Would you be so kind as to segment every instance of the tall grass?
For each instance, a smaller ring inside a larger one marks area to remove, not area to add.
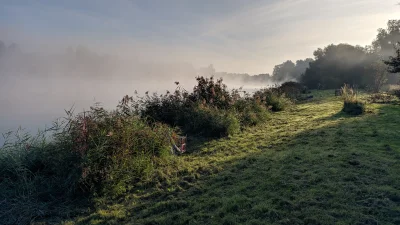
[[[5,136],[6,142],[0,149],[0,224],[28,224],[36,218],[50,216],[67,216],[73,211],[70,205],[79,194],[78,185],[80,174],[80,169],[79,165],[80,157],[73,152],[66,150],[67,146],[61,145],[57,143],[47,143],[45,133],[32,136],[19,130],[15,132],[10,132]]]
[[[357,98],[357,94],[349,85],[345,84],[344,85],[341,89],[342,91],[342,96],[344,103],[342,111],[348,114],[353,115],[359,115],[364,113],[365,111],[365,103],[361,101]]]
[[[132,189],[138,184],[149,181],[154,174],[153,172],[159,160],[170,156],[171,142],[170,136],[174,134],[174,130],[164,124],[156,123],[150,125],[145,121],[135,116],[126,115],[119,111],[109,112],[100,107],[96,106],[85,112],[75,115],[70,111],[62,123],[57,125],[53,130],[51,141],[47,140],[45,132],[35,137],[20,131],[6,134],[6,144],[0,148],[0,224],[29,224],[37,219],[49,216],[56,217],[67,217],[74,213],[74,202],[86,199],[92,196],[106,195],[110,197],[116,197]]]

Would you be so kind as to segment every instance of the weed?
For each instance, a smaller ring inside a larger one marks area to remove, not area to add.
[[[344,101],[343,107],[342,111],[348,114],[353,115],[359,115],[364,113],[366,109],[365,104],[365,103],[357,99],[357,95],[355,91],[351,87],[346,84],[342,87],[342,97]]]

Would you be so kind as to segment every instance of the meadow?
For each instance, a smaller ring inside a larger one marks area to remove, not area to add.
[[[368,104],[365,115],[358,116],[349,116],[341,111],[343,104],[342,98],[334,96],[333,90],[311,92],[314,98],[296,105],[290,110],[274,113],[267,123],[252,127],[239,134],[217,140],[189,143],[190,148],[188,153],[175,157],[157,172],[163,177],[154,187],[140,188],[118,199],[98,198],[94,207],[78,212],[73,219],[65,220],[62,224],[266,224],[400,224],[400,166],[397,162],[400,158],[400,132],[398,128],[400,121],[400,109],[398,103],[390,104]]]

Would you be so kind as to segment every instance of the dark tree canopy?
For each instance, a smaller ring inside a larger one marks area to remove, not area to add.
[[[385,60],[384,63],[389,66],[388,71],[392,73],[400,73],[400,42],[398,42],[398,45],[396,49],[396,55],[394,57],[392,56],[389,57],[389,60]]]
[[[354,46],[347,44],[332,45],[332,44],[323,49],[319,49],[314,52],[315,61],[311,62],[304,75],[302,76],[301,81],[310,88],[339,88],[345,83],[352,85],[357,85],[361,87],[365,87],[373,84],[373,73],[369,67],[374,61],[378,60],[377,55],[369,52],[364,48],[359,46]]]
[[[387,29],[378,29],[378,33],[376,38],[372,44],[372,48],[377,54],[381,55],[385,62],[389,62],[391,61],[396,62],[396,56],[395,58],[396,52],[394,46],[396,43],[400,42],[400,20],[389,20],[387,24]],[[397,74],[399,71],[389,64],[384,63],[389,66],[389,72],[393,72],[388,75],[388,83],[395,84],[399,83],[400,79],[399,80],[400,76]],[[397,71],[395,73],[392,71]]]
[[[310,63],[314,61],[312,58],[308,58],[304,60],[297,60],[296,62],[296,66],[294,71],[292,75],[296,80],[300,80],[301,75],[305,73],[306,69],[309,68],[310,64]]]

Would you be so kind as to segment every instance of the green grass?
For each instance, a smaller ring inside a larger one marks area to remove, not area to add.
[[[237,135],[222,139],[205,142],[189,142],[189,153],[161,162],[152,185],[144,185],[122,199],[96,199],[94,207],[62,223],[69,224],[400,224],[400,105],[386,105],[368,104],[366,113],[361,116],[350,116],[341,112],[343,102],[340,97],[333,97],[333,91],[313,92],[314,99],[298,105],[288,111],[274,113],[266,124],[250,128]]]

